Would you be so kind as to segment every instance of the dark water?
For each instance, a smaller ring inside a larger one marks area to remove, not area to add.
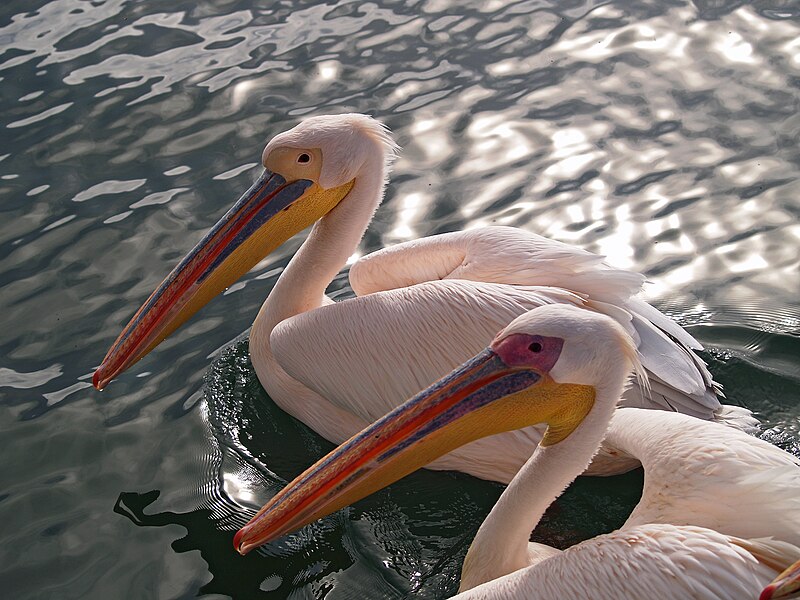
[[[499,493],[501,487],[457,474],[423,472],[246,559],[234,554],[230,538],[252,509],[331,446],[277,409],[260,388],[248,363],[245,332],[283,265],[303,240],[295,237],[102,394],[90,388],[90,374],[131,314],[167,272],[252,181],[266,139],[308,115],[349,110],[374,114],[391,126],[404,149],[386,199],[361,247],[365,252],[400,241],[488,222],[516,225],[608,255],[612,263],[648,273],[647,298],[688,327],[707,347],[705,357],[733,403],[749,406],[763,418],[767,438],[800,455],[800,149],[800,5],[796,2],[525,2],[243,2],[17,1],[0,5],[0,82],[2,93],[0,164],[0,426],[3,454],[0,483],[0,589],[10,598],[281,598],[442,597],[455,590],[461,560],[476,527]],[[617,525],[637,497],[640,474],[579,482],[551,511],[538,536],[561,546]],[[330,288],[336,297],[351,294],[343,275]]]

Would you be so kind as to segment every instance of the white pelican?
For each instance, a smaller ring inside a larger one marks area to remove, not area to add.
[[[636,388],[627,392],[622,405],[665,408],[709,419],[737,419],[723,411],[716,394],[718,388],[702,361],[690,350],[701,345],[671,320],[635,296],[645,279],[639,274],[609,267],[600,256],[517,229],[494,227],[441,235],[390,247],[362,258],[351,267],[350,282],[358,297],[333,304],[324,291],[355,250],[383,196],[383,190],[396,147],[386,127],[366,115],[313,116],[269,141],[263,153],[264,173],[162,283],[128,323],[93,376],[98,389],[150,351],[194,313],[292,235],[315,223],[305,242],[288,264],[261,308],[250,333],[250,354],[261,384],[279,406],[329,440],[339,444],[483,348],[497,331],[521,314],[541,304],[567,303],[606,313],[621,323],[636,341],[640,359],[649,375],[649,392]],[[541,430],[530,429],[476,442],[434,462],[430,468],[453,469],[507,483],[527,459],[541,436]],[[623,466],[608,464],[597,470],[614,472]]]
[[[461,586],[464,598],[755,598],[775,576],[800,556],[800,462],[788,453],[737,430],[671,413],[630,408],[614,412],[631,370],[642,376],[635,343],[622,327],[609,317],[563,304],[536,308],[510,323],[485,350],[324,457],[275,496],[234,538],[234,546],[243,554],[393,482],[462,443],[512,428],[543,422],[548,427],[539,445],[506,489],[478,531],[463,564]],[[561,551],[529,542],[529,535],[548,507],[589,464],[613,419],[612,444],[642,460],[646,483],[641,501],[622,528]]]
[[[799,560],[783,572],[761,592],[759,600],[788,600],[794,598],[800,598],[800,562]]]

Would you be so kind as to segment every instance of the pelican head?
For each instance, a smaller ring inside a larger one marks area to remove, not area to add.
[[[608,403],[607,410],[613,410],[623,384],[598,394],[598,382],[615,379],[620,383],[638,363],[634,343],[618,324],[606,316],[567,305],[547,305],[521,316],[508,325],[483,352],[359,433],[303,473],[268,502],[251,521],[236,534],[233,545],[242,554],[352,503],[395,481],[457,447],[485,436],[546,422],[547,429],[540,446],[552,446],[567,438],[595,407],[597,397]]]
[[[135,314],[111,347],[93,378],[94,386],[101,390],[108,382],[148,353],[203,306],[289,238],[331,212],[348,197],[358,178],[377,173],[382,187],[387,162],[394,156],[395,145],[387,129],[379,122],[364,114],[311,117],[292,129],[278,135],[267,144],[262,156],[264,171],[252,186],[173,270]]]

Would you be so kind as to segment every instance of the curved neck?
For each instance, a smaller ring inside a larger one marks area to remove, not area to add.
[[[350,192],[337,206],[314,225],[308,237],[284,270],[264,304],[254,326],[265,327],[270,331],[281,321],[295,315],[317,308],[325,302],[325,290],[355,251],[375,212],[382,199],[387,170],[384,164],[384,156],[376,154],[363,165]]]
[[[537,526],[545,511],[573,480],[587,468],[602,441],[621,391],[621,383],[616,391],[598,388],[595,404],[583,421],[565,440],[548,447],[538,446],[531,457],[520,470],[503,493],[479,529],[464,561],[460,592],[530,565],[532,557],[528,545],[531,531]],[[548,555],[539,553],[542,558]]]

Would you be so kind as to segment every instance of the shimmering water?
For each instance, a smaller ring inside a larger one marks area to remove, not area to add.
[[[331,446],[277,409],[259,387],[247,358],[245,331],[281,269],[303,238],[299,235],[216,300],[174,337],[101,393],[90,388],[90,374],[128,318],[166,273],[255,177],[264,141],[306,115],[350,110],[373,114],[391,126],[403,148],[387,197],[361,247],[365,252],[406,239],[488,223],[514,224],[607,255],[612,263],[648,273],[647,298],[688,327],[708,347],[705,357],[733,403],[749,406],[765,420],[764,436],[800,455],[800,251],[800,93],[800,4],[788,1],[501,2],[213,2],[7,1],[0,6],[1,143],[0,148],[0,425],[3,453],[0,483],[0,589],[13,598],[353,597],[443,597],[455,590],[460,563],[475,529],[501,488],[457,474],[422,472],[259,553],[241,559],[231,548],[231,534],[256,506]],[[551,511],[538,536],[561,546],[616,525],[635,501],[641,476],[637,472],[619,479],[580,481]],[[344,274],[330,288],[335,297],[351,294]]]

